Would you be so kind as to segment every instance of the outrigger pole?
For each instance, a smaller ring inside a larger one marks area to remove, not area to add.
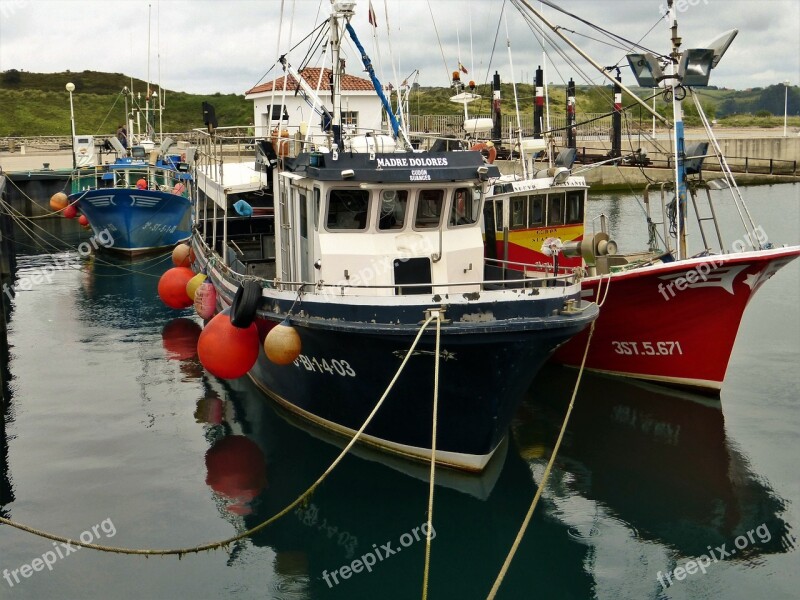
[[[658,119],[666,125],[670,126],[670,121],[655,111],[644,101],[627,87],[618,81],[600,65],[561,32],[559,27],[553,24],[543,16],[544,15],[535,9],[525,0],[516,0],[548,27],[565,42],[585,59],[599,72],[613,84],[618,86],[628,94],[649,113]]]

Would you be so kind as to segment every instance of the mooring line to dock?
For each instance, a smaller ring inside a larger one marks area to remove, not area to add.
[[[533,499],[516,537],[509,551],[498,575],[488,595],[486,600],[494,600],[520,544],[529,524],[542,493],[546,486],[566,430],[580,385],[594,330],[595,322],[593,321],[590,328],[581,364],[571,398],[558,436],[551,455],[545,469],[541,480]]]
[[[431,450],[429,495],[427,513],[427,526],[423,583],[422,599],[427,600],[428,590],[430,559],[432,534],[433,508],[435,481],[436,454],[438,409],[439,377],[440,359],[441,311],[431,311],[431,316],[436,318],[435,360],[434,365],[434,382]]]
[[[31,238],[39,243],[39,247],[51,253],[59,253],[65,250],[55,245],[44,236],[34,231],[34,227],[59,241],[64,241],[34,222],[29,225],[24,221],[34,219],[24,215],[6,201],[0,198],[0,207],[16,224],[22,230]],[[96,261],[106,265],[127,272],[117,275],[105,274],[101,275],[96,273],[93,275],[101,277],[114,277],[123,276],[127,273],[134,273],[160,279],[160,274],[145,273],[139,270],[130,268],[95,256]],[[163,256],[159,255],[133,263],[137,266],[142,266],[150,263],[155,264],[171,259],[169,255]],[[15,241],[19,245],[31,246],[23,242]],[[74,269],[86,273],[84,268],[78,267]],[[69,250],[79,250],[70,246]]]
[[[228,551],[228,546],[233,543],[252,536],[281,518],[307,500],[346,456],[364,432],[388,396],[415,350],[425,330],[434,319],[438,319],[438,312],[433,312],[423,323],[398,369],[382,395],[362,425],[356,432],[345,447],[318,479],[293,501],[280,511],[254,527],[234,536],[221,540],[191,547],[171,549],[142,549],[108,546],[82,542],[34,528],[30,526],[0,517],[0,523],[38,536],[75,547],[82,547],[109,553],[132,555],[155,556],[177,555],[180,559],[183,555],[224,548]]]

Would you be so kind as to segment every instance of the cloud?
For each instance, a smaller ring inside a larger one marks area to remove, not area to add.
[[[145,79],[147,75],[148,2],[152,7],[150,74],[155,81],[160,66],[162,82],[166,88],[198,93],[242,93],[257,83],[281,53],[297,45],[288,57],[298,67],[304,60],[309,44],[300,40],[329,13],[330,0],[211,1],[205,0],[0,0],[0,70],[15,69],[43,72],[97,70],[119,72]],[[477,83],[487,82],[496,69],[505,82],[512,79],[506,42],[509,38],[516,80],[530,80],[536,67],[542,63],[542,50],[534,33],[509,0],[372,0],[378,17],[377,51],[367,19],[367,0],[358,0],[353,24],[384,82],[396,83],[418,68],[420,84],[446,86],[460,59]],[[677,0],[686,8],[677,15],[685,47],[698,47],[726,29],[737,27],[741,32],[712,76],[712,84],[740,89],[787,80],[797,83],[800,78],[800,41],[797,34],[800,5],[796,0]],[[668,27],[658,10],[667,0],[559,0],[558,4],[567,11],[638,42],[663,53],[668,50]],[[548,7],[545,16],[570,31],[568,35],[604,65],[618,64],[625,51],[598,42],[602,34]],[[549,80],[557,82],[574,77],[577,83],[585,83],[577,68],[567,65],[552,49],[547,50],[556,64],[547,66]],[[350,73],[362,72],[359,55],[350,43],[344,47]],[[633,82],[629,70],[623,71],[623,82]],[[391,40],[387,39],[387,5]],[[591,72],[589,79],[600,82],[599,76]],[[580,59],[581,68],[589,72],[588,66]],[[281,6],[285,23],[280,28]],[[538,10],[539,0],[529,2]]]

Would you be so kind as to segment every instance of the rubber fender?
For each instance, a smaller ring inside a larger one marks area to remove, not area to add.
[[[252,280],[246,280],[238,287],[231,305],[231,324],[239,328],[248,328],[253,322],[255,318],[257,309],[262,296],[262,288],[259,282]]]

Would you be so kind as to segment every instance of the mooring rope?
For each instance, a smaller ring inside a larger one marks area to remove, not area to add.
[[[435,316],[437,322],[436,327],[433,405],[430,473],[427,526],[425,556],[422,599],[426,600],[428,593],[431,542],[435,480],[437,429],[440,355],[441,311],[432,311],[432,317]]]
[[[171,549],[141,549],[118,547],[89,543],[85,543],[37,529],[30,526],[0,517],[0,524],[4,524],[40,537],[67,544],[76,547],[82,547],[103,552],[120,554],[153,556],[176,555],[180,558],[184,555],[222,548],[227,549],[230,544],[251,536],[272,524],[290,512],[306,500],[346,456],[375,416],[392,389],[413,353],[427,326],[438,316],[435,312],[423,323],[397,371],[384,392],[362,425],[342,451],[316,481],[309,486],[305,491],[283,509],[254,527],[234,536],[221,540],[191,547]]]
[[[522,540],[543,491],[546,487],[550,474],[564,436],[574,404],[579,387],[594,330],[595,322],[593,321],[590,328],[583,357],[570,402],[565,415],[564,420],[552,453],[534,497],[511,548],[488,595],[487,600],[494,599]]]

